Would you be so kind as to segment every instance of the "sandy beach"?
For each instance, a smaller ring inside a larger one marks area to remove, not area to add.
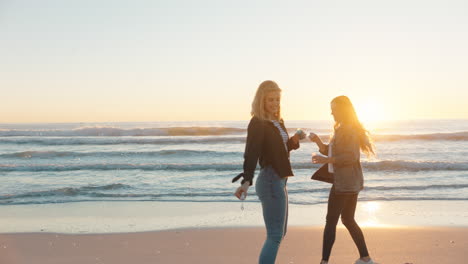
[[[26,264],[35,263],[42,264],[125,263],[137,263],[141,264],[152,263],[201,263],[206,264],[223,263],[228,264],[255,263],[265,235],[264,228],[185,229],[153,232],[107,234],[72,234],[38,233],[4,234],[0,235],[0,263],[11,264]],[[468,256],[468,228],[444,228],[440,227],[422,228],[364,228],[370,252],[377,262],[388,264],[428,264],[463,263]],[[320,260],[322,228],[290,227],[279,253],[277,263],[316,263]],[[339,227],[335,246],[332,253],[331,263],[342,264],[354,262],[358,253],[349,235],[345,229]]]
[[[256,263],[265,235],[260,208],[257,203],[246,203],[244,212],[239,209],[240,203],[169,203],[147,202],[103,202],[99,203],[84,203],[4,206],[0,212],[0,264],[79,264],[92,263],[101,264],[136,263],[140,264],[153,263],[198,263],[202,264],[221,263]],[[463,263],[468,257],[468,235],[466,202],[423,201],[419,202],[361,202],[358,206],[357,219],[363,228],[371,255],[381,264],[430,264]],[[310,206],[291,205],[290,222],[287,235],[281,247],[277,263],[318,263],[321,257],[322,235],[326,204]],[[346,229],[339,223],[336,243],[332,253],[331,264],[353,263],[358,253]]]

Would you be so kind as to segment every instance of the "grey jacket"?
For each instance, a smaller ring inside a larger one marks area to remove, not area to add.
[[[332,157],[336,158],[333,164],[334,174],[334,185],[337,193],[358,193],[363,189],[364,183],[362,170],[360,162],[360,149],[358,133],[351,126],[343,125],[336,130],[333,140],[332,149]],[[324,144],[327,146],[322,148],[318,151],[324,155],[328,155],[328,144]]]

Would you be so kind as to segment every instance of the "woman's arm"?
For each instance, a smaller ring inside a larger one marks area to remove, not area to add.
[[[255,170],[261,153],[264,137],[264,128],[261,120],[255,117],[251,119],[251,120],[248,126],[246,145],[244,155],[244,162],[243,166],[244,172],[233,179],[233,182],[237,180],[241,175],[243,178],[240,185],[236,190],[234,194],[237,198],[243,200],[247,197],[248,189],[252,184]]]
[[[244,162],[243,166],[244,174],[242,184],[248,181],[250,182],[249,185],[252,185],[255,170],[263,147],[264,135],[264,126],[261,120],[255,117],[251,119],[251,120],[248,126],[246,145],[244,155]]]
[[[328,144],[324,144],[320,138],[314,133],[310,133],[309,136],[310,140],[315,143],[318,147],[319,148],[319,152],[324,155],[328,155]]]
[[[299,148],[300,146],[300,142],[299,144],[300,139],[298,134],[293,135],[295,136],[290,137],[288,141],[287,140],[287,145],[288,151],[295,150]]]

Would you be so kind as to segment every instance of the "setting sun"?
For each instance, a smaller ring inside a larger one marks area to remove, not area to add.
[[[384,104],[378,101],[374,100],[370,100],[368,101],[356,102],[355,107],[358,116],[361,122],[365,124],[377,122],[375,121],[381,121],[390,119],[390,118],[385,108]]]

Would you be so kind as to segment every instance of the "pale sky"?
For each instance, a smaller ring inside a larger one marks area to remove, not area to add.
[[[317,120],[330,119],[329,102],[333,97],[344,94],[351,98],[362,118],[375,119],[468,118],[468,1],[395,0],[391,1],[310,1],[234,1],[210,0],[185,1],[59,0],[0,0],[0,88],[2,101],[0,105],[0,122],[60,122],[246,120],[250,118],[250,107],[257,85],[265,79],[275,80],[283,90],[282,106],[284,118],[290,120]]]

